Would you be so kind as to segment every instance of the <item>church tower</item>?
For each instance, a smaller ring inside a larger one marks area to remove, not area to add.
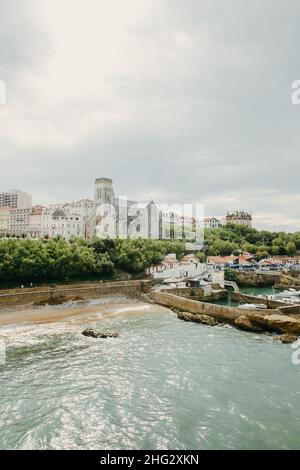
[[[102,204],[109,204],[113,205],[114,203],[114,198],[113,183],[111,179],[105,178],[98,178],[95,182],[95,204],[96,208],[100,206]]]
[[[98,238],[107,238],[105,237],[115,238],[116,230],[116,222],[114,202],[114,198],[113,183],[111,179],[105,178],[98,178],[95,182],[95,233]]]

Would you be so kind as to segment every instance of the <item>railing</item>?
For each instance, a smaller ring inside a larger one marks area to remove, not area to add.
[[[239,293],[239,287],[237,283],[233,281],[231,281],[225,280],[224,283],[225,287],[229,287],[233,288],[234,292]]]

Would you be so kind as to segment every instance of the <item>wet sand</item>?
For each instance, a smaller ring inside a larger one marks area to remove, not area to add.
[[[70,319],[70,317],[79,317],[83,315],[90,319],[94,316],[96,317],[100,314],[105,316],[118,313],[119,312],[135,313],[141,310],[149,309],[154,306],[137,300],[114,298],[106,298],[99,299],[99,303],[88,301],[74,302],[76,303],[57,306],[36,307],[21,309],[12,309],[4,311],[2,310],[0,314],[0,326],[11,325],[9,324],[31,323],[35,324],[51,323],[63,320]],[[83,321],[82,317],[80,320]]]

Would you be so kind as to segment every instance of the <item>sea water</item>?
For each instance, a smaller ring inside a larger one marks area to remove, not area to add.
[[[119,309],[114,316],[84,319],[84,328],[91,326],[103,330],[120,332],[120,338],[96,339],[82,336],[83,327],[79,319],[43,325],[14,325],[0,328],[0,335],[5,341],[6,360],[0,367],[0,449],[272,449],[300,449],[300,365],[293,365],[291,346],[274,342],[271,336],[242,332],[230,327],[213,327],[183,322],[171,311],[150,305],[128,306]]]

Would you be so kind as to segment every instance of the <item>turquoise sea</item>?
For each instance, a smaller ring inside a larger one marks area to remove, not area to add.
[[[0,449],[255,449],[300,449],[300,366],[293,365],[291,359],[292,347],[274,342],[271,336],[251,334],[228,327],[212,327],[179,321],[173,312],[159,307],[129,302],[120,307],[111,306],[111,315],[104,314],[99,304],[99,315],[74,317],[59,322],[40,325],[22,324],[0,327],[0,336],[6,347],[6,363],[0,366]],[[120,332],[120,338],[102,340],[84,337],[80,332],[88,326]]]

